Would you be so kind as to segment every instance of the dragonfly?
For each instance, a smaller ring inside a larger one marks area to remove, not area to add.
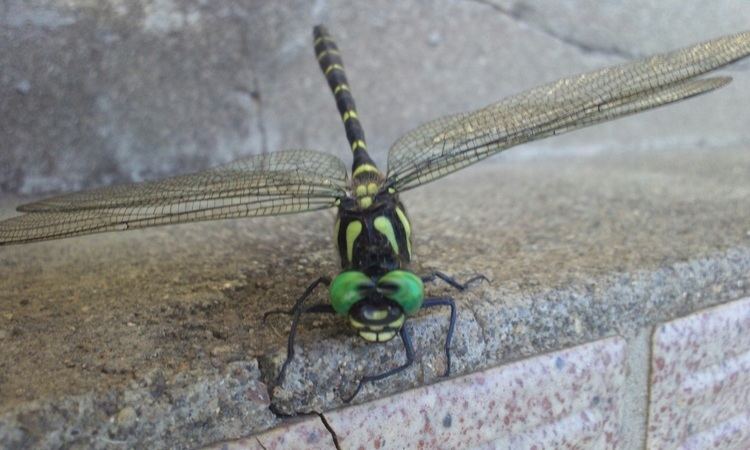
[[[312,150],[287,150],[253,156],[201,172],[149,182],[110,187],[59,196],[19,206],[17,210],[24,214],[0,222],[0,245],[34,242],[109,231],[118,231],[197,221],[276,215],[337,208],[334,239],[342,269],[335,277],[320,276],[307,288],[290,309],[271,310],[264,317],[281,312],[292,316],[286,358],[275,381],[279,386],[295,352],[295,338],[302,313],[333,314],[346,319],[357,335],[369,342],[385,342],[399,336],[404,346],[405,362],[383,372],[363,377],[346,402],[352,400],[366,383],[389,377],[413,365],[415,354],[406,320],[424,308],[449,307],[450,317],[444,344],[446,377],[450,374],[451,341],[456,321],[456,305],[452,296],[427,297],[424,283],[441,280],[459,291],[483,277],[479,275],[463,284],[439,271],[420,276],[408,269],[413,255],[412,226],[399,194],[445,176],[515,146],[669,104],[721,88],[732,80],[728,76],[702,76],[750,54],[750,31],[722,37],[670,52],[565,78],[528,90],[474,111],[455,114],[430,121],[401,136],[389,149],[385,173],[371,159],[339,48],[325,26],[313,28],[314,53],[334,97],[352,153],[351,173],[339,157]],[[306,302],[319,285],[328,286],[328,301],[307,306]]]

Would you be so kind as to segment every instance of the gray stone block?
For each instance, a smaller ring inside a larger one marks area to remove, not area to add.
[[[443,115],[475,108],[546,81],[655,52],[669,50],[747,27],[750,5],[743,2],[639,2],[635,5],[605,2],[449,1],[428,2],[277,2],[140,0],[131,2],[104,2],[41,0],[6,0],[0,18],[0,89],[4,100],[0,105],[0,191],[25,194],[77,189],[154,178],[202,169],[247,155],[286,148],[315,148],[348,157],[347,145],[332,100],[311,53],[311,25],[325,21],[340,43],[371,148],[377,161],[384,162],[387,149],[398,136],[422,122]],[[551,141],[544,141],[511,153],[511,158],[535,154],[542,150],[588,152],[610,147],[649,148],[731,144],[748,140],[742,108],[748,101],[750,82],[741,75],[731,86],[698,100]]]
[[[384,345],[368,344],[354,337],[342,318],[305,316],[297,339],[298,352],[284,384],[275,387],[273,381],[284,354],[289,318],[275,317],[263,323],[263,312],[290,306],[313,278],[339,270],[330,239],[334,218],[330,211],[278,217],[201,223],[82,237],[0,248],[0,447],[53,448],[62,445],[105,447],[113,440],[125,446],[188,448],[262,431],[280,419],[270,411],[289,413],[324,411],[339,406],[361,377],[402,363],[404,354],[397,340]],[[471,372],[513,360],[614,335],[631,338],[646,327],[716,304],[750,295],[750,188],[747,182],[750,154],[743,148],[654,152],[614,152],[593,156],[483,164],[403,195],[414,228],[417,274],[438,269],[462,279],[481,272],[493,281],[458,294],[437,284],[428,286],[428,295],[455,295],[459,310],[453,353],[454,374]],[[425,311],[406,323],[415,340],[416,362],[413,368],[365,388],[355,401],[377,398],[440,379],[445,366],[443,350],[448,311]],[[310,302],[325,301],[327,293],[321,289]],[[13,214],[7,199],[0,218]]]

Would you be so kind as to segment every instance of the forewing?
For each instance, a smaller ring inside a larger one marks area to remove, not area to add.
[[[254,156],[202,172],[150,182],[110,187],[59,196],[21,206],[17,210],[26,214],[0,222],[0,245],[53,239],[106,231],[123,230],[196,221],[284,214],[333,207],[337,199],[346,193],[347,171],[343,162],[334,156],[309,150],[290,150]]]
[[[429,122],[406,134],[391,147],[388,160],[388,178],[390,185],[399,190],[409,189],[446,175],[513,146],[652,108],[706,92],[726,84],[729,78],[721,78],[687,81],[750,54],[750,31],[720,38],[680,50],[559,80],[530,90],[473,112],[459,114]]]

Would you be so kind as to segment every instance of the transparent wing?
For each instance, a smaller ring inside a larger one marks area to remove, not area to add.
[[[290,150],[255,156],[201,172],[150,182],[110,187],[59,196],[20,206],[17,210],[26,214],[0,222],[0,245],[53,239],[106,231],[123,230],[195,221],[284,214],[333,207],[338,197],[344,196],[347,183],[347,170],[345,164],[334,156],[309,150]]]
[[[398,190],[410,189],[441,177],[516,145],[620,117],[704,93],[727,84],[731,80],[726,77],[694,79],[698,76],[746,56],[750,53],[750,31],[720,38],[668,53],[563,79],[535,88],[473,112],[457,114],[428,122],[401,137],[390,149],[388,161],[388,181]]]

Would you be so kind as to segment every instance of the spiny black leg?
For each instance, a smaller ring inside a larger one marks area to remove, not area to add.
[[[307,300],[318,285],[322,283],[327,286],[332,283],[330,277],[321,277],[311,283],[289,310],[283,309],[274,309],[263,314],[263,323],[272,314],[293,314],[292,324],[292,328],[289,334],[289,338],[287,341],[287,347],[286,358],[276,379],[276,384],[279,385],[284,378],[287,367],[294,357],[294,339],[297,334],[297,325],[299,325],[299,319],[302,314],[302,304]],[[314,305],[304,311],[317,312],[311,310],[322,305]]]
[[[445,343],[446,365],[446,370],[443,376],[447,376],[450,375],[451,366],[450,347],[455,327],[456,319],[456,306],[454,300],[448,297],[442,298],[431,298],[425,299],[422,305],[422,308],[427,308],[437,306],[449,306],[451,311],[450,316],[449,328],[447,334]]]
[[[294,339],[295,341],[297,327],[302,313],[324,313],[337,314],[330,304],[321,303],[323,304],[319,304],[313,305],[307,308],[297,308],[294,315],[290,332],[288,339],[287,356],[281,368],[276,380],[276,385],[280,385],[283,380],[287,366],[288,366],[294,356]]]
[[[322,284],[326,286],[330,286],[331,281],[330,277],[321,276],[310,284],[306,289],[302,295],[297,299],[293,307],[289,310],[283,309],[275,309],[264,313],[262,321],[265,322],[270,315],[276,314],[280,314],[293,315],[301,306],[312,293],[316,287],[320,284]]]
[[[345,403],[349,403],[358,393],[365,383],[380,380],[386,378],[404,370],[414,363],[414,351],[410,336],[406,330],[406,327],[402,327],[399,334],[403,343],[406,355],[406,362],[400,366],[376,375],[368,376],[363,377],[359,382],[357,387],[351,395],[343,400]]]
[[[459,291],[463,291],[468,288],[470,284],[476,281],[482,280],[489,283],[489,279],[485,276],[481,274],[473,277],[468,280],[464,283],[459,283],[456,279],[445,274],[439,271],[434,271],[429,274],[421,277],[422,281],[425,283],[435,281],[436,277],[440,279]]]

